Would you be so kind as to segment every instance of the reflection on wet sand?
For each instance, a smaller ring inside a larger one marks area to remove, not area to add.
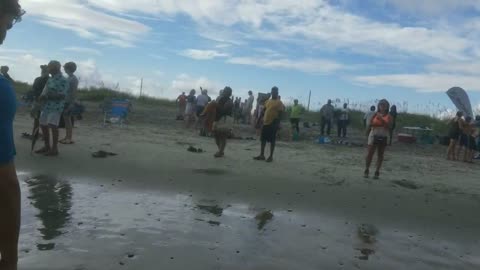
[[[366,219],[362,221],[319,211],[287,204],[273,205],[263,202],[252,202],[247,199],[220,198],[210,194],[202,194],[189,191],[185,196],[184,191],[132,190],[124,187],[115,180],[97,185],[89,185],[77,181],[68,183],[44,176],[24,177],[23,193],[29,197],[24,199],[24,231],[21,243],[27,252],[23,252],[21,259],[24,269],[46,269],[38,266],[48,266],[50,270],[71,269],[216,269],[270,269],[281,270],[300,269],[304,270],[317,269],[403,269],[407,267],[413,269],[474,269],[479,265],[474,254],[478,253],[478,247],[467,243],[435,239],[440,238],[435,230],[414,238],[411,231],[392,228],[383,223]],[[37,250],[29,250],[32,242],[37,243]],[[40,235],[29,232],[36,230],[40,225]],[[448,246],[448,254],[443,248]]]
[[[50,241],[63,234],[63,231],[70,219],[70,212],[72,205],[72,196],[73,192],[70,184],[45,175],[40,175],[28,179],[25,181],[29,188],[29,198],[31,201],[31,205],[37,208],[39,212],[36,216],[42,222],[43,226],[37,230],[41,233],[43,240]],[[55,243],[40,243],[36,245],[39,250],[51,250],[55,247]]]

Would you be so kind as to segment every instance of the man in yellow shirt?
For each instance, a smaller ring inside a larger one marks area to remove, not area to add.
[[[277,87],[273,87],[271,91],[271,99],[265,103],[264,115],[263,124],[261,135],[261,152],[260,156],[253,158],[256,160],[265,160],[265,156],[264,154],[267,141],[271,143],[270,154],[269,159],[268,157],[267,162],[272,162],[275,148],[276,137],[280,122],[280,118],[281,114],[284,110],[284,106],[279,97],[279,91]]]

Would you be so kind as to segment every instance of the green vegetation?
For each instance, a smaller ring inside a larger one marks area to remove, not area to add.
[[[397,117],[397,130],[399,130],[403,127],[428,127],[433,129],[435,134],[439,135],[443,135],[448,133],[448,121],[443,120],[426,115],[415,114],[407,113],[399,113]],[[350,111],[350,126],[356,129],[363,129],[363,124],[364,112],[358,111]],[[306,121],[314,123],[320,123],[320,116],[319,111],[312,111],[308,112],[305,112],[303,119]],[[289,108],[286,109],[289,111]]]
[[[171,107],[175,107],[175,101],[147,96],[138,97],[126,92],[122,92],[106,88],[92,88],[86,89],[80,89],[78,93],[78,98],[80,101],[99,102],[115,98],[131,100],[135,105],[142,105]],[[433,129],[435,133],[440,135],[448,133],[448,125],[447,121],[435,118],[425,115],[406,113],[399,113],[397,120],[397,130],[407,126],[428,127]],[[364,112],[358,111],[351,111],[350,116],[350,126],[357,129],[363,129],[363,122]],[[309,122],[315,123],[320,123],[320,116],[318,111],[305,111],[303,119]],[[19,96],[25,95],[29,91],[32,89],[30,84],[19,82],[15,82],[15,88]],[[287,107],[287,113],[285,119],[287,119],[291,108]]]
[[[93,87],[86,89],[87,88],[79,89],[77,96],[79,101],[98,102],[103,102],[107,100],[114,99],[130,99],[133,103],[141,105],[162,106],[175,106],[175,102],[170,100],[158,98],[147,96],[143,96],[139,97],[126,92],[118,91],[106,88],[98,88]],[[30,91],[32,86],[26,83],[20,82],[15,82],[14,86],[18,96],[22,96],[26,94]]]

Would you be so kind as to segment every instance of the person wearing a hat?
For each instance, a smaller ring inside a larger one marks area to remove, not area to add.
[[[16,112],[16,96],[11,81],[0,75],[0,259],[0,270],[17,270],[18,258],[18,242],[20,229],[21,211],[21,195],[14,159],[16,154],[15,147],[13,129],[13,123]],[[25,13],[21,8],[17,0],[0,0],[0,46],[4,42],[8,31],[12,29],[15,23],[21,21],[21,17]]]
[[[58,142],[62,144],[74,144],[73,137],[73,128],[72,117],[73,111],[75,104],[76,99],[76,95],[78,88],[79,82],[77,78],[74,74],[77,69],[77,65],[73,62],[69,62],[64,65],[64,72],[68,75],[67,79],[68,83],[68,89],[65,100],[65,108],[63,113],[64,123],[65,121],[66,137]]]

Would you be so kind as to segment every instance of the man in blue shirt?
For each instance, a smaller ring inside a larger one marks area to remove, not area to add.
[[[20,190],[14,163],[15,149],[13,135],[13,122],[16,110],[16,96],[10,81],[4,77],[0,75],[0,174],[0,253],[1,257],[0,264],[0,270],[17,270],[18,252],[18,240],[20,224]],[[17,0],[0,0],[0,44],[2,44],[6,37],[7,31],[11,29],[15,23],[19,21],[24,13]]]
[[[39,154],[44,154],[47,156],[57,156],[58,152],[59,132],[58,128],[65,105],[65,100],[69,85],[67,79],[61,74],[61,64],[57,61],[51,61],[48,65],[48,69],[51,76],[47,82],[44,90],[39,99],[44,102],[43,108],[39,119],[45,143],[45,147],[35,152]],[[52,144],[50,144],[50,130],[52,134]]]

